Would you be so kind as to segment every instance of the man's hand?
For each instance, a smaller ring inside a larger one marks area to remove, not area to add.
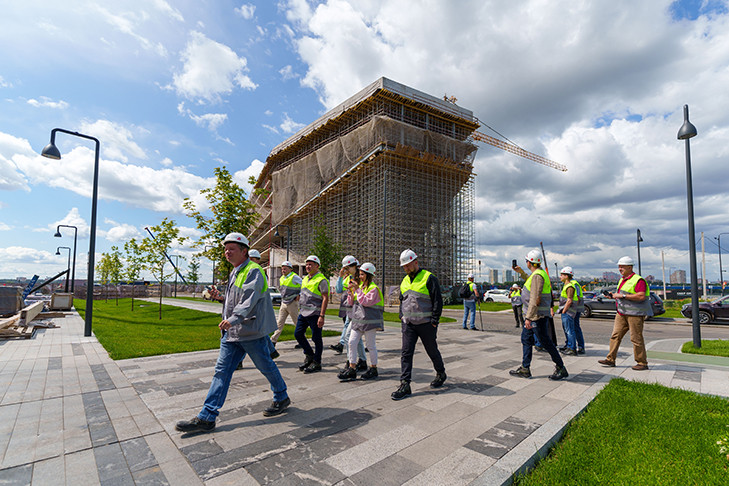
[[[230,330],[231,325],[228,320],[224,320],[219,323],[219,328],[223,331],[227,331],[229,328]]]
[[[317,322],[317,326],[320,328],[323,328],[325,320],[325,319],[323,315],[320,315]]]
[[[216,287],[212,287],[210,291],[211,300],[212,299],[222,302],[224,299],[220,294]]]
[[[532,325],[532,321],[525,319],[525,328],[528,329],[533,329],[535,326]]]

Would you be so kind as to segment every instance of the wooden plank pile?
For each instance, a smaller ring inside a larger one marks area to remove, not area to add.
[[[46,318],[55,317],[59,317],[58,313],[41,313],[45,302],[39,301],[24,308],[19,312],[11,317],[0,320],[0,339],[12,339],[17,338],[28,339],[32,337],[37,328],[52,328],[57,326],[50,322],[45,322],[40,320],[33,322],[38,317]]]

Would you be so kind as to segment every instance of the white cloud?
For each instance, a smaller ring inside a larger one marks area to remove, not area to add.
[[[180,22],[184,22],[184,18],[180,12],[180,11],[176,9],[169,5],[169,3],[164,0],[154,0],[153,5],[160,11],[170,16],[171,18]]]
[[[99,234],[104,237],[110,242],[115,243],[119,246],[119,244],[123,245],[123,243],[133,238],[137,238],[142,235],[138,228],[133,225],[125,223],[119,223],[108,218],[103,222],[111,226],[108,230],[99,230]]]
[[[20,190],[30,191],[27,180],[23,173],[18,166],[14,159],[20,155],[31,156],[36,155],[27,140],[20,139],[6,133],[0,132],[0,190],[8,191],[22,189]]]
[[[280,125],[280,129],[285,133],[291,134],[297,131],[306,126],[305,124],[296,122],[290,118],[288,114],[284,112],[284,120]]]
[[[266,124],[262,124],[262,128],[263,127],[275,134],[279,134],[279,132],[277,128],[273,126]]]
[[[0,231],[9,231],[14,228],[2,222],[0,222]]]
[[[6,81],[0,74],[0,88],[9,88],[13,86],[9,81]]]
[[[299,76],[293,72],[293,68],[291,65],[287,65],[278,71],[284,81],[292,79],[294,79]]]
[[[170,159],[166,157],[161,160],[160,164],[166,167],[170,167],[173,165],[173,161]]]
[[[41,95],[40,100],[32,99],[28,99],[27,103],[35,107],[44,107],[56,109],[64,109],[68,108],[69,104],[62,100],[54,101],[47,97]]]
[[[93,136],[100,140],[100,149],[102,154],[107,157],[127,162],[130,158],[140,160],[145,160],[148,158],[145,152],[138,144],[133,141],[133,131],[122,125],[106,120],[98,120],[92,123],[86,122],[81,122],[81,133]],[[132,127],[133,130],[138,130],[136,127]],[[74,139],[74,144],[79,142]]]
[[[213,41],[200,32],[193,31],[185,49],[180,56],[183,63],[182,72],[173,75],[173,84],[178,94],[187,98],[200,101],[215,102],[220,100],[221,95],[230,94],[235,87],[253,90],[258,86],[245,74],[247,62],[245,58],[239,57],[229,46]]]
[[[167,55],[167,51],[161,43],[151,41],[146,37],[138,33],[141,23],[147,20],[147,15],[145,11],[133,12],[113,13],[109,10],[96,4],[90,4],[91,9],[99,13],[105,22],[115,29],[122,33],[127,35],[136,40],[143,49],[154,52],[158,55],[164,57]]]
[[[260,174],[263,167],[264,167],[264,163],[257,159],[252,161],[248,168],[240,171],[236,171],[233,175],[233,181],[237,184],[250,196],[252,188],[252,186],[247,180],[252,176],[257,179]]]
[[[249,20],[253,18],[256,8],[253,4],[244,4],[240,7],[233,10],[242,17],[247,20]]]
[[[77,233],[78,238],[88,238],[90,231],[89,225],[86,221],[80,214],[78,208],[73,207],[62,219],[49,224],[46,229],[40,229],[40,231],[49,231],[55,235],[57,229],[59,230],[63,237],[73,237],[74,233]],[[58,227],[58,225],[74,226],[77,229],[70,228]]]

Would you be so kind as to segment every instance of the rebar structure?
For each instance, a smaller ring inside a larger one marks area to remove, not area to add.
[[[264,263],[271,260],[280,242],[273,236],[278,224],[291,226],[291,260],[301,264],[311,248],[316,228],[323,225],[329,237],[347,253],[376,264],[379,284],[384,273],[387,287],[399,285],[403,275],[399,262],[399,253],[409,247],[418,254],[421,265],[434,273],[443,285],[454,285],[465,280],[466,274],[474,270],[474,182],[473,162],[477,148],[472,142],[471,135],[479,126],[471,111],[384,78],[376,81],[272,150],[254,188],[258,194],[252,198],[261,217],[250,236],[254,247],[263,250]],[[274,266],[283,261],[277,252]],[[271,279],[279,274],[270,272]]]

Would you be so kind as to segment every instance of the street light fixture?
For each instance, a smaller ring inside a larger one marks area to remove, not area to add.
[[[95,155],[92,197],[92,205],[90,226],[88,264],[84,336],[89,337],[92,331],[94,278],[95,256],[96,223],[98,192],[99,157],[100,149],[100,143],[98,139],[87,135],[59,128],[55,128],[51,130],[50,142],[42,151],[41,155],[45,157],[57,160],[61,159],[61,154],[55,144],[55,140],[56,132],[64,133],[93,141],[95,144]]]
[[[68,293],[69,289],[69,275],[71,262],[70,258],[71,254],[71,249],[70,247],[60,246],[62,247],[57,247],[56,255],[60,255],[60,249],[67,249],[68,251],[68,260],[66,276],[65,288],[64,292]]]
[[[641,261],[640,250],[640,242],[644,241],[641,235],[641,233],[640,229],[637,229],[637,248],[638,264],[639,270],[638,275],[642,275]]]
[[[74,228],[74,234],[73,257],[73,263],[71,269],[71,282],[70,289],[71,293],[74,293],[75,285],[75,272],[76,262],[77,234],[78,230],[77,226],[61,224],[57,225],[57,230],[54,236],[59,238],[63,236],[60,232],[60,227]],[[69,290],[67,285],[66,292]]]
[[[721,254],[721,246],[720,239],[721,235],[728,234],[729,234],[729,232],[722,232],[724,233],[721,233],[716,237],[713,238],[717,239],[719,252],[719,256],[720,276],[719,283],[721,287],[721,294],[723,297],[724,293],[724,285],[723,272]]]
[[[677,137],[680,140],[685,140],[685,156],[687,189],[688,223],[691,281],[693,345],[696,348],[701,348],[701,341],[699,317],[699,306],[696,249],[693,200],[692,179],[690,152],[690,139],[698,134],[695,127],[689,120],[689,110],[688,105],[684,105],[684,122],[678,132]]]
[[[280,237],[281,236],[279,232],[278,228],[282,226],[287,228],[287,254],[286,259],[288,262],[289,258],[290,248],[291,228],[289,225],[281,224],[277,224],[274,236],[276,237]]]

